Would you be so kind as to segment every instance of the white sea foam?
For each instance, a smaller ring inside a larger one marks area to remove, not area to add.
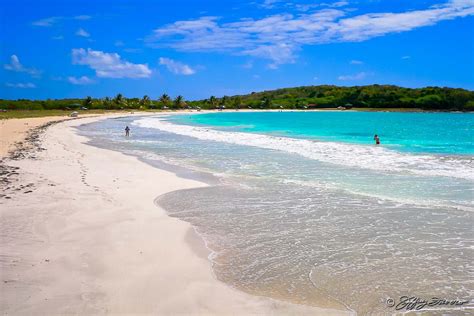
[[[216,141],[240,145],[253,146],[268,149],[283,151],[300,155],[304,157],[317,160],[322,162],[357,168],[361,168],[378,171],[409,173],[424,176],[442,176],[459,178],[474,181],[474,170],[472,158],[468,157],[457,157],[436,155],[402,153],[379,146],[361,145],[332,142],[324,142],[293,138],[249,133],[222,131],[204,127],[174,124],[168,121],[163,117],[150,117],[137,120],[133,124],[141,127],[158,129],[164,131],[203,140]]]

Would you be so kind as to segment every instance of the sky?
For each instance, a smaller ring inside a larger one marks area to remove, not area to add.
[[[274,0],[195,0],[105,0],[101,1],[55,0],[1,0],[0,9],[0,99],[50,99],[116,96],[118,92],[127,97],[140,97],[147,95],[154,99],[165,93],[174,97],[181,94],[187,100],[203,99],[213,95],[218,97],[286,87],[329,84],[345,86],[376,84],[392,84],[408,87],[443,86],[474,90],[474,0],[300,0],[296,1]]]

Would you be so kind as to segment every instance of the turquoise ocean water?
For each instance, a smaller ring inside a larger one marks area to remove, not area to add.
[[[325,141],[345,142],[359,144],[373,144],[373,135],[378,134],[381,138],[384,146],[392,149],[410,152],[419,152],[449,154],[474,154],[474,114],[458,113],[413,113],[361,112],[342,112],[279,112],[267,113],[261,112],[253,113],[243,112],[217,113],[202,115],[190,115],[176,116],[173,121],[185,124],[201,125],[246,132],[260,133]]]
[[[467,299],[473,297],[474,221],[474,195],[473,137],[474,115],[457,113],[279,112],[228,112],[205,114],[189,114],[112,119],[82,126],[79,131],[91,139],[91,144],[138,156],[152,165],[184,168],[192,173],[210,175],[210,187],[173,192],[161,197],[158,202],[171,215],[191,223],[213,251],[210,260],[217,277],[232,286],[247,292],[309,305],[337,306],[360,314],[391,314],[395,311],[384,304],[388,297],[396,299],[404,295],[428,298],[433,296],[449,299]],[[448,307],[438,308],[429,314],[452,314],[467,315],[473,310]],[[122,133],[125,125],[132,126],[132,136],[126,139]],[[373,144],[373,134],[378,134],[383,142],[380,147]]]

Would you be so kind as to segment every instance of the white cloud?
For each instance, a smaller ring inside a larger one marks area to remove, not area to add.
[[[32,25],[36,26],[47,27],[51,27],[62,19],[64,18],[60,17],[48,17],[50,18],[46,18],[42,19],[32,22]]]
[[[64,38],[64,36],[60,35],[56,36],[53,36],[52,39],[55,40],[63,40]]]
[[[286,63],[293,63],[295,59],[294,56],[295,47],[284,43],[273,45],[266,45],[260,46],[254,49],[249,50],[245,50],[241,53],[244,55],[248,55],[263,58],[269,59],[273,61],[272,63],[267,66],[271,69],[275,69],[278,68],[278,65]]]
[[[363,80],[364,79],[367,77],[367,73],[363,72],[358,73],[353,75],[342,75],[338,77],[338,80],[345,81]]]
[[[10,59],[10,63],[4,65],[4,69],[17,72],[24,72],[29,74],[34,77],[36,77],[40,76],[41,72],[38,70],[34,68],[28,68],[21,64],[18,57],[15,55],[11,55]]]
[[[80,15],[73,17],[73,19],[78,20],[88,20],[92,18],[91,16],[87,15]]]
[[[38,20],[32,22],[32,25],[36,26],[45,27],[51,27],[60,22],[60,21],[69,20],[87,20],[92,18],[91,16],[87,15],[80,15],[76,16],[70,17],[61,16],[57,16],[45,18]]]
[[[86,37],[86,38],[90,37],[90,34],[82,28],[80,28],[76,31],[75,35],[82,37]]]
[[[147,64],[135,64],[121,59],[120,55],[116,53],[107,53],[100,51],[96,51],[89,49],[72,49],[72,56],[73,64],[86,65],[93,69],[98,77],[109,78],[146,78],[150,77],[152,72],[149,68]]]
[[[71,76],[69,78],[68,76],[68,81],[73,84],[76,85],[86,85],[94,83],[94,81],[86,76],[78,77],[78,78]]]
[[[411,56],[407,56],[409,55],[405,56],[403,56],[400,58],[404,60],[411,59]]]
[[[15,71],[20,72],[24,71],[24,66],[20,63],[19,58],[15,55],[11,55],[9,64],[5,64],[4,67],[7,70]]]
[[[277,7],[283,7],[294,8],[299,11],[308,11],[315,8],[324,7],[334,8],[346,6],[350,3],[346,1],[327,2],[317,3],[303,4],[280,0],[265,0],[259,4],[259,6],[266,9],[273,9]]]
[[[15,88],[36,88],[36,85],[32,83],[6,83],[7,88],[8,87]]]
[[[321,7],[321,4],[315,3],[311,3],[313,4],[294,4],[295,9],[299,11],[305,12],[313,9]]]
[[[363,61],[357,60],[352,60],[351,59],[350,64],[355,65],[360,65],[364,63]]]
[[[180,62],[167,58],[161,57],[159,60],[160,65],[164,65],[171,72],[175,74],[182,75],[192,75],[196,73],[196,71],[190,67],[190,66]]]
[[[329,7],[341,7],[346,6],[350,3],[346,1],[336,1],[338,2],[328,3],[323,4]]]
[[[268,9],[274,8],[276,4],[283,1],[284,0],[265,0],[259,5],[262,7]]]
[[[192,20],[178,21],[155,29],[146,41],[151,47],[169,47],[181,51],[194,51],[207,52],[211,51],[226,52],[238,55],[249,55],[271,60],[273,65],[294,62],[297,52],[305,45],[314,45],[339,42],[352,42],[363,41],[388,34],[408,31],[421,27],[433,25],[441,21],[474,15],[474,2],[470,0],[449,0],[443,4],[429,7],[425,9],[394,13],[372,13],[357,15],[349,10],[345,10],[339,7],[346,5],[345,1],[325,4],[325,8],[313,12],[296,15],[288,14],[278,14],[259,19],[242,19],[232,22],[220,22],[220,18],[209,16]],[[266,5],[274,5],[276,1],[266,1]]]

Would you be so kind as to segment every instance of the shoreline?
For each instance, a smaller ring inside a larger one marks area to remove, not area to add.
[[[307,109],[297,109],[285,108],[281,109],[277,108],[265,109],[256,108],[250,109],[245,107],[240,109],[230,108],[221,110],[217,109],[202,109],[200,112],[195,109],[189,109],[167,110],[158,109],[140,110],[114,111],[110,113],[94,113],[94,110],[89,113],[80,113],[79,118],[95,116],[113,116],[117,115],[121,116],[138,115],[165,114],[205,113],[238,112],[382,112],[405,113],[451,113],[470,114],[474,113],[474,109],[470,111],[433,109],[409,108],[364,108],[356,107],[345,109],[339,109],[335,107]],[[6,113],[17,113],[22,115],[14,115],[10,117],[0,115],[0,123],[1,123],[13,120],[28,119],[36,119],[36,120],[52,118],[63,119],[71,119],[68,114],[58,116],[56,109],[51,113],[48,112],[51,110],[11,110]],[[25,115],[29,113],[32,115]]]
[[[171,217],[154,203],[155,199],[168,192],[203,186],[202,182],[181,178],[174,173],[151,166],[134,157],[86,144],[87,139],[76,132],[72,127],[113,116],[67,120],[51,126],[41,134],[42,145],[46,150],[37,152],[35,159],[6,160],[2,162],[18,169],[18,179],[9,188],[10,199],[1,199],[2,234],[1,287],[2,295],[0,307],[2,313],[27,314],[33,313],[50,314],[77,313],[82,314],[115,313],[206,314],[273,314],[349,315],[349,312],[293,304],[240,292],[217,280],[213,275],[210,264],[197,243],[205,247],[189,223]]]

